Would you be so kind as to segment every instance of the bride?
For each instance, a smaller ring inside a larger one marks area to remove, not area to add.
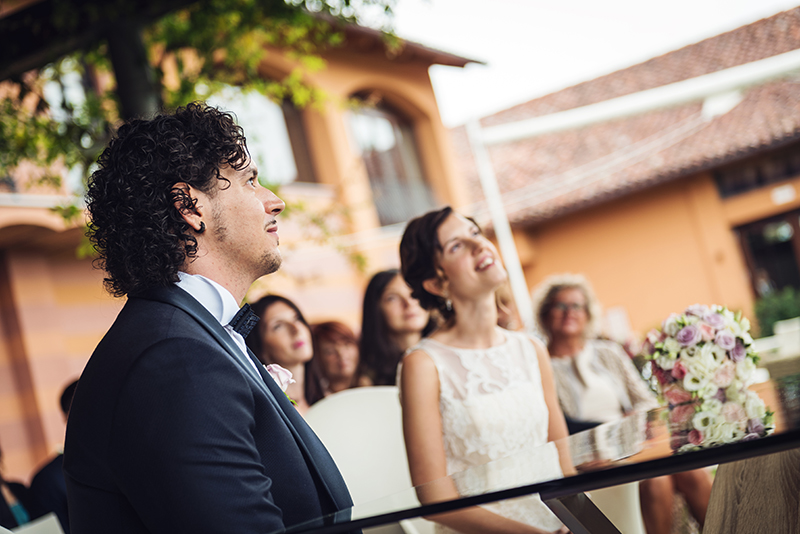
[[[494,246],[481,232],[475,223],[446,207],[412,220],[405,230],[400,247],[402,274],[424,309],[438,309],[445,322],[440,329],[414,347],[404,358],[398,372],[403,412],[403,426],[412,483],[418,486],[487,462],[511,455],[523,449],[566,437],[567,429],[557,399],[547,351],[541,343],[523,334],[505,330],[497,326],[496,290],[506,281],[507,275]],[[433,516],[438,532],[484,533],[519,533],[568,532],[536,495]],[[423,503],[458,497],[458,488],[452,486],[445,490],[439,485],[432,495],[419,491]],[[541,480],[559,478],[562,474],[556,459],[536,464]]]

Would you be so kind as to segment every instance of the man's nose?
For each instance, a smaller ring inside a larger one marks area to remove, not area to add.
[[[276,216],[282,212],[285,208],[285,203],[269,189],[265,188],[261,188],[262,192],[262,201],[265,207],[265,211],[271,215]]]

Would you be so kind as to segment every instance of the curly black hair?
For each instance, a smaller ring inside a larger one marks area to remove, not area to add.
[[[423,286],[423,281],[438,277],[436,255],[442,251],[442,247],[438,239],[438,230],[441,224],[454,212],[449,205],[441,209],[429,212],[410,221],[405,230],[400,243],[401,270],[403,277],[411,288],[412,297],[416,298],[425,310],[437,310],[445,322],[454,316],[453,310],[448,310],[446,306],[446,299],[428,292]]]
[[[231,115],[199,101],[177,109],[174,114],[162,114],[150,120],[134,120],[122,126],[98,160],[99,169],[90,176],[86,198],[90,219],[87,234],[99,256],[95,263],[107,272],[104,282],[108,292],[117,297],[137,293],[152,287],[167,286],[178,280],[178,272],[185,262],[197,255],[197,242],[181,214],[181,210],[195,210],[195,202],[182,190],[174,188],[180,181],[213,196],[219,180],[229,183],[220,173],[220,168],[227,165],[237,170],[244,168],[249,159],[244,132]]]

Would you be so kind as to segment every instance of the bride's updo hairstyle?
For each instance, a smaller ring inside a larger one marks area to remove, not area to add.
[[[438,229],[441,225],[453,212],[452,208],[448,206],[438,210],[429,212],[410,221],[405,230],[400,245],[401,272],[405,280],[411,288],[412,296],[418,300],[423,309],[437,311],[445,322],[454,316],[454,311],[447,309],[445,298],[429,293],[423,286],[423,281],[441,276],[436,258],[443,250],[438,238]]]

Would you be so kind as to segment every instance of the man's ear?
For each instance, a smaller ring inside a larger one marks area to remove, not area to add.
[[[205,225],[202,221],[204,212],[203,207],[199,202],[198,191],[185,182],[178,182],[172,188],[174,207],[181,215],[189,226],[199,233],[202,233],[205,229]]]

